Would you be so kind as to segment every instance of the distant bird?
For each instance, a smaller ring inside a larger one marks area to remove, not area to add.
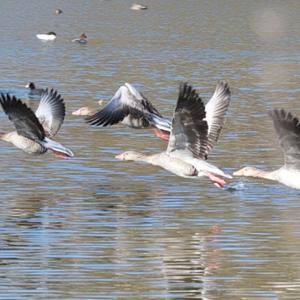
[[[133,5],[132,3],[131,9],[134,10],[145,10],[149,8],[145,5],[134,3]]]
[[[138,129],[143,128],[153,128],[156,136],[164,140],[168,140],[171,129],[171,122],[163,117],[147,98],[143,94],[139,92],[129,83],[126,83],[119,88],[113,97],[103,108],[93,115],[87,117],[86,120],[89,124],[103,127],[120,123],[129,127]]]
[[[32,82],[28,82],[25,86],[25,88],[29,89],[29,96],[41,96],[42,94],[45,90],[41,88],[36,88],[35,84]]]
[[[37,34],[36,37],[41,40],[48,41],[52,41],[56,39],[56,33],[54,32],[49,32],[45,34]]]
[[[56,15],[62,14],[64,12],[60,9],[56,9],[55,12]]]
[[[62,96],[55,91],[47,89],[42,95],[38,108],[35,113],[25,104],[14,96],[11,97],[9,94],[1,94],[0,99],[0,103],[4,111],[13,123],[16,129],[16,131],[0,134],[0,139],[11,143],[18,148],[30,154],[43,154],[49,150],[51,150],[57,157],[72,157],[73,155],[72,151],[51,139],[59,130],[64,120],[65,114],[65,106]]]
[[[73,39],[72,42],[76,42],[82,44],[86,44],[88,42],[87,37],[85,33],[84,33],[82,34],[81,34],[79,38]]]
[[[97,109],[93,109],[87,106],[83,106],[85,107],[82,107],[78,109],[77,110],[72,112],[72,115],[79,116],[90,116],[95,114],[96,112],[97,114]],[[98,103],[99,106],[103,106],[105,102],[104,100],[99,100]]]
[[[221,102],[216,101],[216,98],[211,100],[209,105],[205,107],[201,99],[195,90],[189,84],[180,84],[179,95],[172,122],[172,129],[167,149],[163,152],[151,155],[146,155],[133,151],[127,151],[115,157],[120,160],[129,160],[145,162],[154,165],[159,166],[178,176],[188,178],[208,177],[216,187],[223,188],[225,184],[224,178],[231,178],[231,176],[225,173],[220,169],[213,165],[205,161],[209,152],[218,138],[224,123],[225,114],[230,102],[230,91],[226,82],[220,82],[218,91],[223,94]]]
[[[285,164],[282,167],[276,170],[269,172],[264,171],[253,167],[245,167],[233,173],[234,176],[241,176],[261,178],[277,181],[291,188],[300,189],[300,124],[299,119],[295,117],[291,114],[282,109],[280,110],[275,109],[269,113],[270,117],[272,118],[274,127],[276,131],[279,141],[281,147],[283,151]]]

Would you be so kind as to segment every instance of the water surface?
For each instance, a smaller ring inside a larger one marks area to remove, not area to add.
[[[40,87],[54,87],[63,95],[67,106],[67,117],[57,139],[73,150],[77,157],[67,160],[58,160],[49,154],[41,157],[29,156],[2,141],[0,151],[1,160],[0,259],[0,298],[5,299],[281,299],[298,299],[300,290],[300,222],[299,192],[264,180],[232,179],[224,191],[217,189],[207,180],[186,180],[149,165],[115,161],[114,156],[122,151],[133,149],[151,154],[166,148],[165,142],[154,139],[151,131],[115,127],[103,129],[90,127],[69,113],[85,104],[96,108],[98,99],[109,99],[122,83],[130,82],[146,95],[165,116],[171,117],[176,102],[179,82],[187,81],[194,85],[207,102],[218,80],[226,79],[232,88],[232,101],[227,122],[219,142],[209,160],[229,172],[247,164],[270,170],[282,165],[282,156],[267,111],[273,107],[289,109],[299,116],[300,6],[299,1],[246,1],[230,0],[221,5],[218,0],[200,1],[156,0],[145,2],[150,8],[145,11],[130,11],[131,1],[124,0],[96,1],[41,1],[1,0],[0,28],[2,40],[0,51],[0,91],[13,93],[35,108],[38,100],[29,99],[25,85],[30,80]],[[35,38],[35,33],[54,31],[58,34],[56,42],[44,43]],[[78,45],[70,42],[84,31],[90,39],[88,45]],[[12,125],[1,111],[1,130],[10,130]],[[65,11],[61,16],[53,15],[57,7]]]

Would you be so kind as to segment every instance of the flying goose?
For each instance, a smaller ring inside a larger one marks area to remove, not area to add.
[[[16,130],[8,133],[1,133],[0,139],[11,143],[25,152],[32,154],[42,154],[50,150],[57,156],[62,157],[72,157],[73,155],[72,151],[51,139],[59,130],[64,120],[65,114],[65,106],[62,96],[55,91],[46,89],[43,93],[38,107],[35,113],[24,103],[19,99],[14,96],[11,97],[9,94],[1,94],[0,99],[0,103],[4,111],[8,116],[9,120],[13,121]]]
[[[223,188],[225,184],[224,178],[231,178],[231,176],[225,173],[220,169],[213,165],[205,161],[209,152],[218,138],[222,127],[224,123],[224,117],[230,102],[230,91],[227,82],[220,82],[218,86],[218,91],[222,91],[222,94],[227,95],[222,103],[218,103],[214,97],[206,108],[201,99],[197,93],[191,86],[186,83],[180,85],[179,94],[175,111],[172,122],[172,128],[168,145],[166,151],[152,155],[146,155],[133,151],[127,151],[115,157],[120,160],[127,160],[142,161],[154,165],[159,166],[179,176],[187,178],[208,177],[218,188]]]
[[[269,113],[270,117],[272,118],[273,124],[279,140],[279,143],[283,151],[285,164],[282,167],[276,170],[270,172],[257,169],[253,167],[245,167],[233,173],[234,176],[241,176],[262,178],[277,181],[285,185],[296,189],[300,189],[300,124],[299,119],[295,117],[290,113],[282,109],[280,110],[275,109]]]
[[[163,117],[147,98],[143,94],[139,92],[129,83],[126,83],[120,87],[112,98],[103,108],[93,115],[86,118],[86,122],[92,125],[101,126],[106,126],[121,123],[129,127],[136,128],[153,128],[155,132],[155,135],[164,140],[168,140],[171,129],[171,122]]]

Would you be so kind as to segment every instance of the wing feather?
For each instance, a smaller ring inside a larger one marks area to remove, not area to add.
[[[206,118],[208,125],[208,132],[207,155],[218,139],[225,122],[225,116],[228,109],[230,103],[231,95],[230,89],[228,83],[224,81],[220,81],[217,85],[214,93],[212,97],[205,107],[206,114]]]
[[[59,130],[64,120],[65,116],[65,104],[63,99],[57,91],[52,89],[49,92],[47,88],[42,94],[40,102],[38,108],[35,113],[43,127],[45,131],[47,136],[54,137]]]
[[[285,164],[287,167],[300,169],[300,124],[299,119],[295,117],[291,114],[282,109],[280,110],[275,109],[269,113],[270,117],[272,118],[274,127],[279,139],[279,143],[282,149],[284,154]]]
[[[32,110],[25,104],[21,102],[21,100],[16,98],[15,96],[11,97],[7,94],[1,94],[0,103],[2,107],[4,112],[8,115],[9,120],[13,122],[18,134],[39,143],[45,139],[45,132],[43,127]]]
[[[125,125],[131,127],[146,128],[150,126],[150,124],[156,127],[163,127],[169,128],[170,126],[157,110],[145,96],[136,90],[133,86],[126,82],[124,85],[120,87],[110,101],[100,110],[93,115],[85,118],[86,122],[92,125],[103,126],[113,125],[121,122]]]
[[[208,125],[205,119],[206,115],[204,105],[202,100],[194,89],[186,83],[180,85],[179,94],[175,111],[172,122],[172,129],[168,146],[167,152],[182,151],[190,153],[194,158],[206,159],[206,153],[208,138],[207,134],[208,132]]]

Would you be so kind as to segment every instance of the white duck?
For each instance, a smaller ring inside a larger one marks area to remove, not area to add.
[[[208,177],[218,188],[223,188],[225,184],[224,178],[231,178],[231,176],[225,173],[220,169],[204,160],[218,138],[225,119],[225,114],[230,102],[230,91],[227,83],[221,81],[216,89],[222,93],[224,97],[213,97],[205,107],[201,99],[196,92],[189,84],[181,84],[177,103],[172,122],[172,129],[168,145],[167,150],[158,154],[150,155],[146,155],[133,151],[127,151],[115,157],[120,160],[130,160],[147,162],[153,165],[159,166],[179,176],[187,178]],[[217,101],[221,98],[223,101]]]
[[[54,32],[49,32],[45,34],[36,34],[36,37],[41,40],[48,41],[52,41],[56,39],[56,33]]]
[[[14,96],[12,98],[8,95],[1,94],[0,103],[5,113],[14,124],[16,131],[0,134],[0,139],[11,143],[21,150],[31,154],[42,154],[50,150],[57,156],[62,157],[72,157],[73,155],[72,151],[51,139],[59,130],[64,120],[65,114],[65,105],[63,99],[56,91],[52,90],[48,91],[47,89],[43,92],[36,114],[29,107]]]
[[[241,176],[261,178],[277,181],[285,185],[296,189],[300,189],[300,125],[299,120],[290,113],[285,112],[283,109],[279,110],[275,109],[269,113],[270,117],[272,118],[275,129],[278,136],[279,142],[281,147],[283,151],[285,163],[282,167],[276,170],[269,172],[265,171],[252,167],[245,167],[233,173],[234,176]]]
[[[134,3],[133,5],[132,3],[131,10],[145,10],[149,8],[145,5]]]
[[[87,117],[86,120],[89,124],[103,127],[120,123],[129,127],[138,129],[141,128],[153,128],[157,137],[168,141],[169,137],[169,133],[171,130],[171,122],[163,117],[147,98],[143,94],[139,92],[129,83],[126,83],[120,87],[110,101],[99,111],[93,115]]]

